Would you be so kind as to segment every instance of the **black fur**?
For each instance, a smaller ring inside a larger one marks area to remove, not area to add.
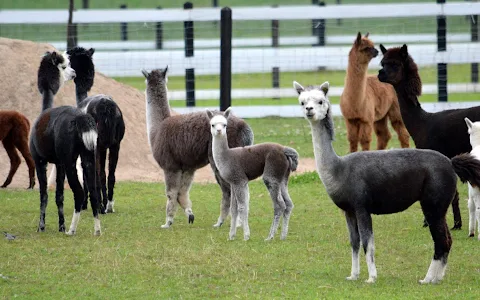
[[[43,105],[42,110],[46,109],[53,106],[53,97],[58,91],[61,85],[61,80],[64,80],[60,77],[61,75],[58,66],[59,65],[64,63],[64,57],[56,52],[46,52],[43,57],[41,61],[39,69],[43,72],[38,72],[37,81],[37,86],[39,91],[43,97]],[[58,80],[51,80],[51,78],[58,78]]]
[[[90,90],[94,81],[95,71],[92,56],[94,52],[93,48],[87,50],[81,47],[76,47],[68,50],[71,66],[76,72],[75,80],[77,100],[77,107],[92,115],[96,122],[98,130],[98,142],[97,146],[98,150],[97,162],[99,169],[99,175],[101,190],[102,205],[101,212],[105,212],[108,201],[113,201],[115,179],[115,173],[118,161],[120,145],[125,133],[125,125],[122,112],[118,106],[110,96],[101,94],[93,96],[87,97],[87,94]],[[108,185],[105,171],[106,163],[107,149],[109,150]],[[85,201],[83,208],[87,209],[87,201]]]
[[[465,153],[456,156],[451,159],[452,165],[455,171],[463,183],[470,181],[470,184],[475,187],[480,187],[480,180],[477,179],[480,178],[480,161],[473,156],[469,153]]]

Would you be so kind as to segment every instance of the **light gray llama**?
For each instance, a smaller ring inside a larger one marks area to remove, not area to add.
[[[189,193],[195,171],[200,168],[210,163],[222,191],[222,197],[220,215],[214,227],[220,227],[230,212],[230,185],[220,177],[212,156],[210,127],[208,119],[204,112],[199,112],[180,115],[171,115],[167,97],[167,68],[152,70],[150,73],[143,69],[142,72],[146,79],[146,120],[148,140],[155,159],[164,172],[165,178],[167,200],[166,211],[166,222],[161,228],[169,228],[173,223],[178,202],[188,217],[189,223],[193,223],[194,219]],[[249,145],[253,144],[253,132],[247,123],[240,118],[232,117],[229,121],[230,128],[228,142],[230,147],[236,147]]]
[[[472,186],[469,182],[468,186],[469,194],[468,202],[469,214],[469,237],[475,237],[475,227],[477,222],[478,229],[477,232],[479,241],[480,239],[480,186]],[[473,122],[468,118],[464,118],[467,125],[470,141],[472,148],[471,154],[480,160],[480,121]]]
[[[352,262],[351,275],[346,279],[357,280],[360,272],[359,255],[360,244],[364,247],[369,276],[367,283],[375,282],[377,273],[374,257],[375,248],[371,214],[390,214],[403,211],[419,200],[434,242],[434,255],[426,275],[419,283],[436,283],[443,279],[452,242],[446,221],[446,212],[456,193],[457,174],[462,181],[467,181],[480,186],[480,162],[469,154],[458,155],[450,159],[437,151],[422,149],[400,149],[357,152],[340,157],[335,153],[332,144],[334,137],[334,127],[331,111],[331,106],[327,96],[330,83],[326,82],[319,86],[309,86],[305,88],[295,81],[293,86],[297,91],[304,116],[310,123],[317,170],[329,196],[338,207],[344,211],[350,236],[352,252]]]
[[[210,120],[211,132],[213,138],[212,145],[213,157],[221,176],[230,184],[232,193],[231,197],[231,222],[229,240],[235,239],[238,214],[244,230],[244,240],[248,240],[250,236],[248,221],[249,201],[249,191],[248,182],[261,176],[272,198],[274,210],[274,217],[267,240],[273,239],[278,227],[280,218],[283,214],[281,240],[287,237],[289,219],[294,205],[288,193],[288,181],[291,172],[296,170],[298,163],[298,154],[295,149],[274,143],[264,143],[246,147],[229,148],[227,141],[227,120],[232,117],[230,107],[223,114],[215,114],[208,110],[206,112]]]

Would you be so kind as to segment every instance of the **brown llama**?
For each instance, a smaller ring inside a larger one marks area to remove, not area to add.
[[[16,150],[17,148],[24,158],[27,164],[29,172],[29,184],[28,189],[32,189],[35,184],[35,165],[29,149],[28,141],[30,129],[30,122],[24,115],[16,111],[0,110],[0,140],[1,140],[10,160],[10,169],[7,178],[0,188],[5,188],[9,185],[21,162],[21,160]]]
[[[368,65],[372,58],[378,56],[378,50],[375,49],[373,43],[368,37],[368,32],[363,38],[359,31],[357,37],[349,53],[347,70],[345,80],[344,90],[340,99],[340,107],[346,123],[347,135],[350,147],[350,152],[356,152],[359,141],[363,150],[369,150],[372,137],[372,130],[374,130],[377,137],[377,150],[385,149],[391,137],[388,127],[388,119],[390,119],[392,126],[397,133],[402,148],[409,148],[409,134],[403,122],[397,98],[395,91],[391,85],[380,82],[376,75],[367,75]]]

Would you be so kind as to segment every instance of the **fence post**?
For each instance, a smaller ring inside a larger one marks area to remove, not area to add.
[[[313,19],[312,22],[312,34],[313,36],[317,36],[318,29],[318,25],[320,21],[319,19]],[[315,6],[319,5],[319,0],[312,0],[312,5]]]
[[[220,110],[223,111],[231,106],[231,78],[232,74],[231,70],[232,50],[231,43],[232,45],[232,12],[229,7],[225,7],[221,10],[220,33],[220,39],[221,37],[220,46]]]
[[[67,25],[67,50],[77,46],[78,42],[77,28],[77,24],[72,23],[74,7],[74,0],[70,0],[69,3],[69,13]]]
[[[274,48],[278,48],[279,44],[279,21],[277,20],[272,20],[272,47]],[[273,67],[272,70],[272,87],[275,88],[279,88],[279,67]],[[273,97],[273,99],[277,100],[280,98],[278,97]],[[273,7],[278,7],[278,5],[274,5]]]
[[[468,17],[470,17],[471,27],[471,41],[474,42],[478,42],[478,15],[472,15]],[[478,72],[479,70],[478,63],[471,63],[471,79],[472,83],[478,83],[479,79]]]
[[[186,96],[186,107],[195,107],[195,75],[194,68],[188,68],[185,70]],[[185,52],[185,56],[188,62],[192,60],[187,58],[194,56],[194,21],[184,21],[184,32]],[[190,2],[185,2],[183,6],[184,9],[192,9],[194,5]]]
[[[212,0],[212,7],[218,7],[218,0]],[[219,23],[215,20],[214,22],[213,20],[213,25],[216,27],[218,24]]]
[[[338,26],[341,26],[342,24],[342,19],[337,19],[336,21]],[[339,5],[341,4],[341,0],[336,0],[336,4]]]
[[[156,25],[156,49],[162,49],[163,47],[163,26],[162,22],[157,22]],[[157,9],[162,9],[162,7],[161,6],[157,6]]]
[[[448,102],[447,85],[447,63],[437,63],[437,73],[438,95],[438,102]],[[445,52],[446,50],[446,16],[440,14],[437,18],[437,52]],[[437,4],[444,4],[447,0],[437,0]]]
[[[122,22],[120,25],[121,33],[121,40],[124,41],[128,40],[127,27],[127,23]],[[127,5],[126,4],[122,4],[121,6],[120,4],[120,9],[127,9]]]
[[[316,20],[315,21],[315,25],[312,24],[314,28],[314,32],[318,39],[318,42],[312,46],[325,46],[325,19],[318,19]],[[321,1],[317,4],[320,6],[325,6],[325,2]]]

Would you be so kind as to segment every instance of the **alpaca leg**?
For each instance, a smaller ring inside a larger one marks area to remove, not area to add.
[[[375,122],[374,123],[375,135],[376,133],[377,139],[377,150],[382,150],[386,148],[390,139],[391,139],[391,135],[389,130],[388,127],[388,122],[387,124],[388,119],[389,118],[385,117],[384,118]]]
[[[99,174],[99,187],[100,191],[99,198],[100,204],[103,208],[104,211],[105,209],[105,213],[109,213],[107,206],[107,197],[106,174],[105,170],[106,162],[107,150],[105,149],[99,149],[97,154],[98,164],[98,169],[97,174]]]
[[[468,204],[469,214],[469,237],[474,237],[475,233],[475,225],[476,220],[475,211],[476,210],[474,196],[475,191],[473,189],[470,184],[468,184],[469,192]]]
[[[434,242],[434,256],[432,260],[426,275],[424,279],[419,281],[421,284],[432,283],[437,283],[442,280],[445,274],[448,258],[449,252],[451,248],[452,241],[450,233],[444,215],[443,217],[435,216],[427,212],[427,220],[429,224],[430,231]]]
[[[356,152],[358,148],[359,136],[359,121],[356,119],[346,119],[347,138],[348,138],[350,149],[350,153],[355,152]]]
[[[36,172],[39,183],[40,197],[40,216],[39,225],[37,231],[41,232],[45,231],[45,218],[46,208],[48,203],[47,182],[46,172],[47,162],[42,162],[44,161],[37,160],[35,163]]]
[[[396,132],[402,148],[407,148],[409,147],[410,137],[409,133],[404,125],[400,110],[399,104],[398,104],[397,100],[395,100],[387,115],[390,120],[391,124],[393,128]]]
[[[178,196],[178,201],[180,205],[184,210],[184,211],[188,218],[188,223],[193,223],[194,221],[194,215],[192,209],[192,203],[189,197],[189,191],[191,187],[193,180],[194,175],[194,171],[190,170],[182,173],[182,174],[179,191]]]
[[[74,195],[74,211],[71,224],[69,230],[66,234],[69,235],[74,235],[76,232],[84,199],[84,191],[78,179],[75,161],[65,164],[65,171],[68,182],[71,189]],[[58,171],[58,165],[57,168]]]
[[[108,213],[113,213],[114,211],[114,188],[116,181],[116,179],[115,174],[119,156],[119,153],[120,145],[114,145],[116,146],[112,146],[109,150],[109,155],[108,188],[108,193],[107,198],[108,202],[106,205],[106,209]],[[105,204],[105,199],[104,202]]]
[[[285,204],[285,208],[283,216],[282,230],[280,239],[282,240],[286,239],[288,233],[289,221],[294,205],[292,201],[288,192],[288,178],[287,178],[281,189],[281,194]]]
[[[371,215],[365,211],[357,212],[357,219],[358,229],[360,236],[361,241],[366,255],[366,260],[368,269],[369,277],[366,283],[374,283],[377,278],[377,273],[374,256],[375,253],[374,238]]]
[[[357,280],[359,276],[360,270],[359,252],[360,248],[360,237],[358,229],[357,220],[356,215],[352,212],[345,212],[346,220],[349,233],[350,242],[352,251],[352,258],[351,275],[345,279],[350,280]]]
[[[25,135],[16,143],[16,147],[20,152],[24,158],[28,167],[29,177],[29,184],[28,189],[33,189],[33,188],[35,184],[35,167],[34,162],[29,149],[28,142],[28,130]]]
[[[219,217],[217,222],[212,226],[216,228],[222,226],[222,225],[230,212],[231,194],[231,189],[230,184],[221,177],[219,172],[214,163],[213,157],[209,153],[209,159],[210,165],[215,175],[215,178],[218,184],[220,185],[222,193],[222,198],[220,206],[220,213]],[[238,228],[241,225],[239,218],[236,223]]]
[[[456,190],[455,193],[455,195],[451,204],[454,218],[454,225],[452,228],[452,230],[457,230],[461,229],[462,225],[461,215],[459,205],[459,197],[458,190]]]
[[[280,217],[284,214],[286,207],[285,203],[281,195],[280,184],[273,179],[265,178],[264,176],[264,182],[270,194],[272,200],[274,211],[274,216],[268,237],[265,240],[267,241],[273,239],[274,236],[277,230],[279,225]]]
[[[88,186],[88,191],[90,198],[90,202],[94,219],[94,235],[98,236],[101,235],[101,226],[99,216],[98,216],[101,205],[99,198],[100,190],[99,190],[97,174],[97,158],[94,153],[88,152],[82,154],[82,162],[85,180],[84,185]],[[80,207],[84,203],[80,202]],[[77,208],[77,204],[75,201],[75,205]]]
[[[231,216],[231,222],[229,236],[229,240],[234,240],[236,235],[237,226],[238,214],[238,210],[237,199],[236,190],[238,190],[238,186],[236,189],[232,184],[231,189],[231,202],[230,206]]]
[[[477,193],[479,193],[478,188],[477,188],[476,192],[472,198],[473,205],[473,209],[472,209],[475,213],[475,215],[473,217],[472,215],[473,221],[472,233],[474,234],[475,223],[477,223],[477,231],[479,241],[480,239],[480,194]]]
[[[64,189],[65,173],[65,169],[63,165],[59,164],[56,168],[56,197],[55,199],[58,211],[59,225],[59,231],[61,232],[65,232],[65,222],[63,205],[64,201]]]
[[[241,220],[244,233],[244,241],[249,240],[250,235],[250,231],[248,221],[249,199],[249,191],[248,182],[246,182],[241,184],[232,186],[232,191],[236,201],[236,205],[235,209],[237,213],[234,215],[232,209],[232,221],[230,231],[232,234],[232,226],[236,226],[236,222],[237,214],[239,215]],[[234,236],[236,232],[236,227],[235,230],[233,236]],[[231,206],[233,209],[233,202]]]
[[[10,160],[10,169],[7,177],[5,181],[2,185],[1,188],[6,188],[11,182],[21,162],[21,160],[15,148],[11,135],[8,135],[2,142]]]
[[[55,182],[56,170],[56,166],[55,164],[51,164],[51,168],[50,173],[48,177],[47,184],[48,188],[53,188],[54,182]]]
[[[370,145],[372,137],[373,124],[372,124],[365,122],[360,122],[359,134],[359,138],[362,149],[362,151],[367,151],[370,149]]]
[[[166,211],[166,223],[160,227],[163,228],[169,228],[173,223],[175,213],[177,209],[177,201],[179,190],[181,183],[182,171],[164,171],[165,175],[166,191],[167,198]]]

